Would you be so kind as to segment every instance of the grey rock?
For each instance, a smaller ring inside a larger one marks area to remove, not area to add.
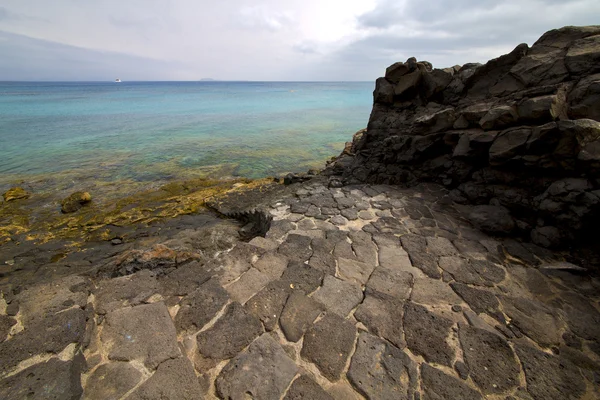
[[[448,284],[440,280],[428,278],[419,278],[414,281],[413,288],[411,294],[411,301],[426,305],[444,305],[461,303],[461,298],[452,290]]]
[[[356,209],[352,208],[347,208],[349,209],[345,209],[341,210],[341,215],[349,220],[354,220],[358,219],[358,213]]]
[[[408,348],[415,353],[423,356],[427,362],[433,362],[449,366],[454,357],[454,352],[446,342],[446,337],[449,335],[453,322],[429,311],[425,307],[410,302],[406,304],[404,312],[404,329]]]
[[[14,325],[18,322],[15,319],[10,317],[6,315],[0,315],[0,342],[3,342],[7,338],[10,331],[13,325]]]
[[[306,236],[294,234],[289,234],[284,243],[281,244],[278,249],[278,253],[286,257],[291,261],[300,262],[304,262],[308,260],[312,254],[310,247],[311,238]]]
[[[251,314],[260,319],[267,331],[271,331],[276,328],[281,314],[289,295],[293,290],[288,282],[278,281],[272,281],[245,304],[245,309]]]
[[[449,256],[457,254],[457,250],[452,244],[449,240],[443,237],[426,237],[427,246],[427,250],[432,254],[439,256]]]
[[[456,361],[454,365],[454,368],[458,374],[461,379],[465,380],[468,378],[469,374],[469,369],[465,363],[461,361]]]
[[[456,281],[469,284],[482,285],[485,283],[484,279],[474,270],[467,260],[456,256],[445,256],[439,258],[438,265],[445,271],[451,274]]]
[[[149,270],[143,270],[133,274],[113,279],[100,281],[94,293],[96,298],[96,310],[98,314],[104,314],[109,311],[129,305],[134,306],[141,304],[148,298],[154,294],[162,291],[161,285],[156,278],[155,274]],[[172,293],[179,290],[173,289],[168,291]],[[201,279],[206,280],[204,274]]]
[[[323,286],[313,294],[312,298],[321,303],[326,307],[326,309],[345,318],[363,299],[363,293],[361,289],[357,284],[339,279],[329,275],[324,278]]]
[[[408,299],[412,288],[413,278],[412,274],[404,271],[397,271],[382,267],[377,267],[372,273],[366,285],[366,293],[376,292],[383,295],[402,300]]]
[[[419,252],[409,251],[410,260],[413,266],[422,270],[425,274],[431,278],[436,279],[440,279],[442,275],[438,266],[437,257],[431,254],[423,252]]]
[[[585,382],[582,377],[573,364],[568,361],[525,345],[516,345],[516,351],[520,360],[525,374],[527,385],[527,389],[534,399],[562,400],[568,398],[578,398],[583,395],[586,389]]]
[[[255,268],[251,268],[240,276],[238,280],[230,284],[226,289],[230,296],[233,300],[243,304],[244,303],[253,296],[270,282],[270,278]]]
[[[302,400],[306,399],[317,400],[334,400],[332,396],[325,391],[312,379],[306,375],[302,375],[293,382],[286,395],[283,400]]]
[[[424,363],[421,366],[421,372],[422,386],[424,389],[424,400],[440,400],[453,399],[476,400],[482,400],[483,398],[480,393],[471,388],[466,384],[460,381],[456,378],[446,374],[440,370]]]
[[[281,314],[280,323],[283,332],[287,339],[292,342],[298,342],[306,331],[313,323],[316,319],[325,309],[321,304],[312,298],[306,296],[302,291],[296,290],[291,293],[285,305]]]
[[[347,224],[348,223],[348,219],[343,216],[339,215],[336,215],[329,220],[334,224],[338,226],[342,226]]]
[[[192,262],[176,268],[160,281],[162,285],[164,295],[185,296],[197,289],[201,285],[211,278],[211,272],[203,268],[202,264],[198,262]],[[150,288],[144,290],[151,291],[154,285],[151,283]]]
[[[486,290],[473,288],[461,283],[451,283],[450,286],[476,313],[487,313],[495,317],[499,311],[499,302],[495,295]]]
[[[178,357],[180,353],[177,343],[176,330],[167,308],[163,302],[120,309],[108,313],[101,334],[102,343],[110,343],[108,350],[108,359],[118,361],[140,360],[149,368],[154,369],[165,360]]]
[[[203,398],[204,393],[200,385],[190,361],[184,357],[166,361],[159,365],[157,371],[147,380],[134,391],[127,399],[136,400],[167,399],[174,399],[191,400]]]
[[[244,310],[244,308],[238,303],[232,303],[226,310],[224,315],[209,329],[199,333],[196,338],[197,339],[198,351],[204,362],[207,366],[211,366],[222,360],[234,357],[238,353],[247,346],[257,337],[263,333],[263,329],[262,325],[258,319]]]
[[[100,366],[87,378],[84,394],[84,398],[92,400],[117,399],[122,397],[139,383],[142,377],[142,373],[129,363],[123,362],[111,362]]]
[[[297,372],[298,368],[281,347],[269,334],[263,334],[250,345],[248,349],[238,355],[225,366],[217,378],[215,384],[219,397],[227,399],[243,399],[247,396],[258,399],[279,399],[284,393]]]
[[[516,326],[522,332],[543,346],[555,345],[559,343],[561,326],[560,320],[554,314],[553,310],[548,307],[541,302],[525,298],[515,298],[502,295],[501,300],[504,312],[511,318],[511,324]]]
[[[403,320],[404,302],[393,298],[382,298],[371,295],[367,295],[366,299],[357,309],[354,316],[357,320],[361,322],[373,333],[388,340],[396,346],[402,349],[406,347],[403,328]]]
[[[287,267],[288,263],[288,259],[284,256],[277,253],[268,252],[263,255],[255,262],[252,264],[255,268],[272,279],[279,279]]]
[[[305,334],[301,355],[305,359],[315,364],[326,378],[333,382],[339,380],[342,372],[353,348],[356,334],[356,329],[351,323],[340,317],[334,314],[326,314],[325,317],[312,326]]]
[[[358,339],[357,348],[353,356],[348,373],[349,380],[359,391],[369,399],[401,399],[412,400],[417,384],[417,371],[414,362],[403,352],[381,339],[367,333],[361,333]]]
[[[350,259],[340,257],[338,260],[338,265],[339,275],[344,279],[356,283],[360,285],[364,285],[367,281],[375,268],[375,264],[370,264]]]
[[[85,362],[84,357],[80,355],[71,361],[62,361],[57,358],[53,358],[45,362],[42,362],[29,367],[18,373],[0,381],[0,398],[8,400],[19,400],[27,398],[44,399],[68,399],[73,400],[80,399],[83,391],[80,380],[80,375]]]
[[[499,394],[518,386],[519,380],[520,369],[512,350],[508,343],[497,335],[491,333],[487,331],[460,324],[459,327],[459,337],[463,352],[465,361],[469,368],[471,377],[485,394]]]
[[[308,265],[302,263],[292,262],[284,272],[280,280],[291,286],[291,288],[301,290],[307,293],[311,293],[320,286],[323,280],[324,273]]]
[[[229,298],[227,292],[221,287],[216,279],[211,279],[199,287],[193,292],[182,300],[180,309],[175,317],[175,324],[178,332],[185,331],[194,330],[198,331],[213,318],[225,305]]]

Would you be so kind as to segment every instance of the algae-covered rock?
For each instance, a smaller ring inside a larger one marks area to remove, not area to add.
[[[66,198],[61,202],[61,209],[62,213],[72,213],[78,210],[85,204],[91,202],[91,195],[87,192],[83,192],[79,191],[72,194]]]
[[[12,201],[22,199],[26,199],[30,197],[31,193],[27,192],[27,191],[20,187],[15,187],[10,189],[3,194],[4,201],[9,202],[7,201]]]

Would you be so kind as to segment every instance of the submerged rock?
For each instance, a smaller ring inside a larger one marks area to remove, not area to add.
[[[67,213],[72,213],[79,210],[84,205],[92,201],[92,196],[87,192],[83,192],[79,191],[72,194],[66,198],[61,202],[61,212],[66,214]]]
[[[8,202],[11,201],[22,199],[26,199],[30,197],[31,193],[27,192],[27,191],[20,187],[15,187],[10,189],[3,194],[4,201]]]

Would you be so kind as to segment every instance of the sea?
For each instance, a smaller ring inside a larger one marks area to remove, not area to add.
[[[338,154],[356,131],[366,127],[372,104],[373,82],[237,82],[201,81],[188,82],[0,82],[0,191],[17,184],[36,190],[119,186],[126,191],[156,186],[168,181],[198,178],[260,178],[324,167],[327,159]]]

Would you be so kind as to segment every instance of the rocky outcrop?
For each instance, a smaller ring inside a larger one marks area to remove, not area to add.
[[[488,206],[474,213],[476,225],[493,233],[521,234],[544,246],[554,246],[580,240],[600,222],[600,26],[567,27],[547,32],[531,47],[521,43],[512,52],[484,64],[471,64],[433,70],[430,63],[412,58],[404,63],[396,63],[388,68],[384,77],[377,79],[374,94],[374,104],[366,132],[357,135],[344,153],[328,166],[327,173],[346,184],[360,182],[414,185],[421,181],[432,181],[449,187],[453,201]]]

